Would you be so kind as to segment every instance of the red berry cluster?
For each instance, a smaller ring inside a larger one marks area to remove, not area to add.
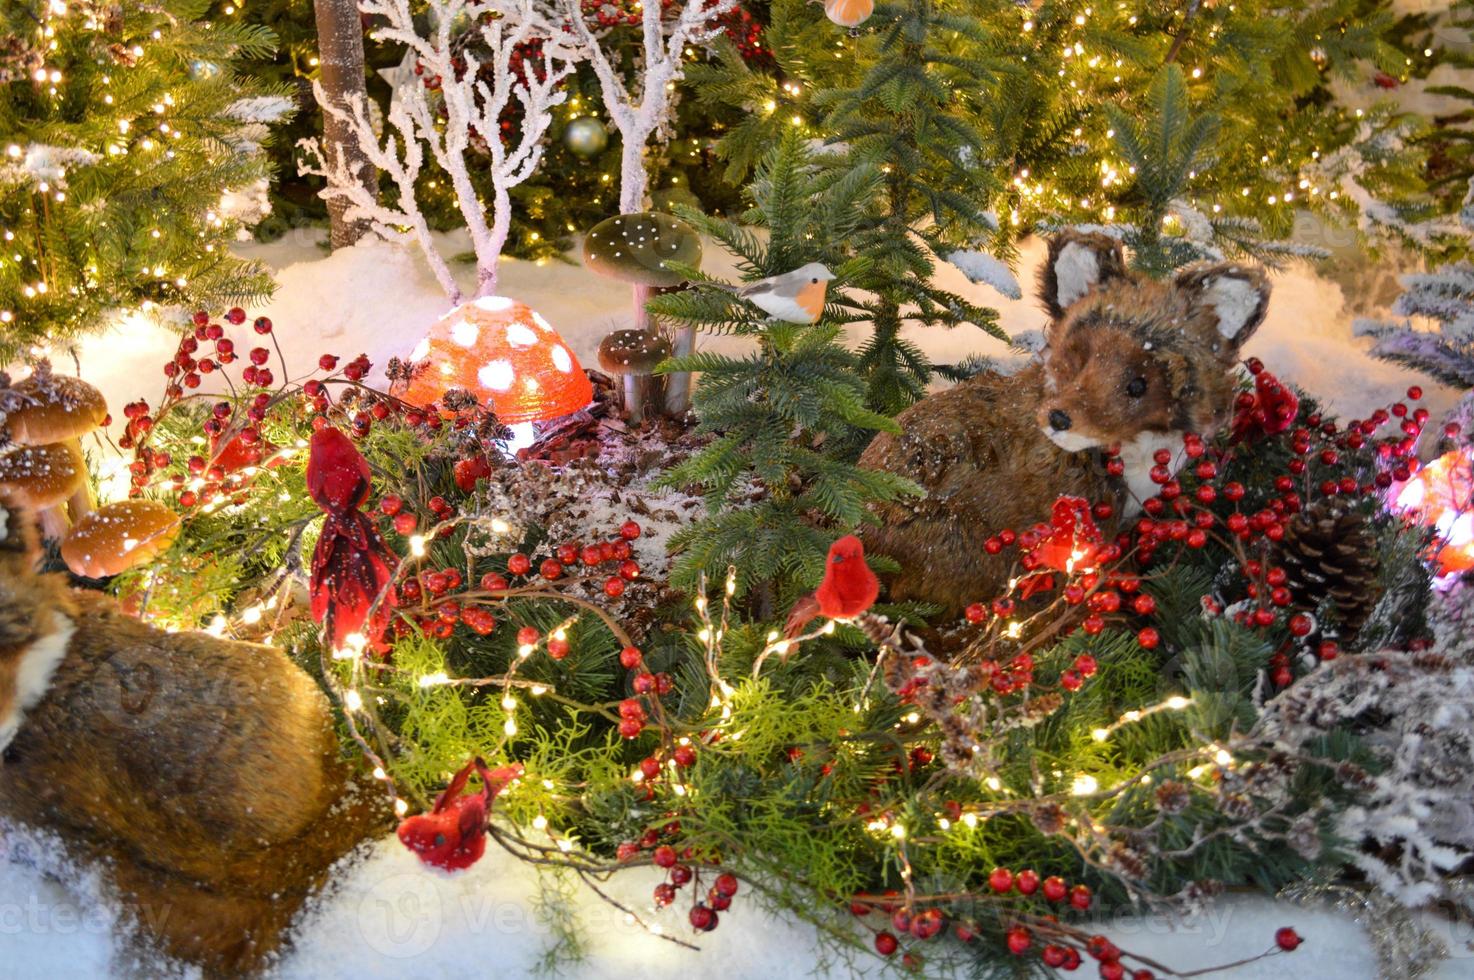
[[[640,576],[640,565],[633,559],[631,542],[641,535],[641,526],[633,520],[628,520],[620,526],[618,538],[590,544],[566,542],[558,546],[553,557],[544,558],[538,565],[537,574],[547,581],[555,581],[563,578],[569,569],[582,567],[586,574],[591,574],[602,565],[615,564],[614,570],[605,580],[602,587],[604,594],[611,598],[617,598],[623,594],[629,582],[635,581]],[[507,568],[510,574],[517,577],[531,576],[534,559],[520,552],[509,556]]]
[[[244,408],[225,399],[215,402],[200,427],[209,448],[208,454],[191,454],[167,479],[176,490],[178,502],[186,509],[227,498],[236,503],[244,502],[244,489],[250,478],[242,471],[271,462],[278,449],[265,439],[260,429],[272,408],[287,401],[288,389],[267,390],[276,383],[272,349],[259,345],[249,348],[240,376],[250,400],[240,400]],[[130,467],[131,495],[136,496],[177,463],[172,453],[148,444],[158,420],[179,405],[201,396],[189,394],[201,385],[204,377],[221,370],[241,358],[227,328],[242,326],[249,317],[241,307],[233,307],[217,323],[203,310],[193,313],[191,329],[182,335],[172,358],[162,366],[167,387],[156,411],[142,398],[123,407],[127,423],[118,445],[135,453]],[[372,364],[362,353],[338,372],[338,357],[325,354],[319,358],[319,367],[331,376],[324,380],[309,380],[300,388],[309,410],[326,413],[330,406],[325,381],[356,382],[367,374]],[[273,335],[273,321],[263,316],[252,321],[252,330],[259,336]],[[355,433],[366,434],[368,415],[361,413],[352,420]],[[371,410],[376,417],[387,417],[389,403],[374,403]]]
[[[666,871],[666,879],[654,887],[653,900],[657,907],[664,908],[674,903],[681,888],[693,884],[693,894],[699,893],[703,868],[695,852],[689,847],[679,851],[671,841],[680,835],[680,822],[672,819],[659,828],[647,830],[638,841],[627,841],[617,845],[616,856],[621,863],[628,863],[642,852],[649,851],[652,864]],[[738,878],[730,872],[717,872],[704,897],[694,902],[688,914],[688,920],[696,931],[710,932],[719,926],[719,913],[728,910],[740,887]],[[708,866],[721,864],[717,857],[708,857],[703,860]]]
[[[458,623],[483,637],[495,631],[498,621],[483,603],[503,599],[514,587],[514,579],[532,577],[532,558],[519,552],[508,557],[506,573],[491,571],[484,573],[476,584],[492,596],[464,595],[473,589],[459,570],[452,568],[420,572],[400,585],[401,611],[405,613],[394,625],[396,636],[406,636],[416,625],[425,633],[440,639],[450,639]],[[605,594],[615,598],[623,593],[626,583],[639,578],[639,564],[633,560],[630,542],[640,536],[640,524],[630,519],[620,526],[618,538],[583,546],[571,541],[557,548],[558,557],[543,560],[537,573],[548,582],[564,579],[565,569],[580,563],[590,571],[607,562],[618,562],[618,571],[603,584]],[[378,509],[400,536],[412,535],[419,526],[419,520],[398,494],[386,494],[379,500]],[[519,645],[534,647],[544,643],[551,659],[562,660],[572,651],[567,639],[556,633],[544,637],[535,627],[522,627],[517,636]],[[450,534],[454,529],[447,523],[457,516],[455,508],[442,496],[431,497],[425,504],[441,527],[438,534]],[[669,677],[662,674],[650,688],[666,694],[672,687]],[[639,651],[630,646],[620,658],[624,661],[640,662]],[[634,685],[637,691],[646,685],[637,674]],[[419,604],[421,612],[409,614],[408,606]]]

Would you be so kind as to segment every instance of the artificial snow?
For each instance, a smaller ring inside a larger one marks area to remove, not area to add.
[[[297,927],[298,943],[277,969],[281,978],[526,975],[542,964],[555,941],[539,913],[539,872],[491,847],[481,864],[455,877],[428,870],[391,838],[372,845],[335,875],[330,892],[310,907]],[[298,231],[271,245],[246,244],[239,251],[272,267],[279,285],[273,301],[248,313],[272,317],[290,378],[303,377],[322,353],[369,354],[379,382],[389,356],[405,357],[450,304],[419,254],[410,248],[371,242],[325,255],[314,232]],[[93,875],[50,857],[52,851],[11,830],[0,837],[0,980],[117,976],[118,914]],[[1246,348],[1279,377],[1312,392],[1342,416],[1363,416],[1419,383],[1435,416],[1452,406],[1455,395],[1413,371],[1370,359],[1368,338],[1356,338],[1340,287],[1300,264],[1276,274],[1267,319]],[[1307,940],[1302,949],[1220,975],[1226,978],[1369,978],[1376,975],[1375,957],[1363,928],[1345,915],[1294,908],[1259,896],[1230,896],[1189,924],[1126,915],[1107,930],[1117,942],[1183,971],[1233,961],[1267,948],[1277,927],[1293,924]],[[572,977],[801,977],[816,974],[817,932],[789,916],[769,917],[745,890],[715,933],[701,936],[699,955],[647,934],[575,883],[573,905],[586,942],[587,959],[565,967]],[[499,290],[541,312],[585,364],[594,364],[601,337],[633,322],[629,288],[591,275],[576,263],[501,260]],[[103,391],[113,409],[116,437],[124,403],[142,396],[157,404],[165,381],[160,368],[175,352],[177,331],[134,316],[82,344],[77,356],[81,375]],[[1012,337],[1040,328],[1045,320],[1032,294],[1011,302],[945,264],[938,269],[937,284],[999,311],[1001,325]],[[956,363],[971,355],[1018,359],[1018,351],[979,330],[913,328],[906,332],[936,363]],[[606,886],[610,893],[680,938],[692,938],[680,903],[660,914],[649,911],[654,873],[644,868],[619,874]],[[1470,935],[1430,917],[1452,952],[1429,976],[1474,978]],[[1042,240],[1025,242],[1016,280],[1033,281],[1045,251]],[[711,275],[737,282],[733,261],[711,245],[703,268]],[[855,977],[858,964],[830,960],[816,975]],[[744,349],[740,337],[702,338],[702,347],[732,352]],[[104,499],[125,496],[128,479],[123,471],[103,485]],[[443,255],[466,250],[465,236],[441,236]],[[475,268],[461,263],[453,271],[467,290],[474,285]],[[232,330],[239,344],[255,345],[259,340],[245,327]],[[168,964],[150,964],[143,975],[169,975]],[[58,355],[57,370],[71,371],[70,358]],[[99,459],[105,450],[89,440],[88,452]]]

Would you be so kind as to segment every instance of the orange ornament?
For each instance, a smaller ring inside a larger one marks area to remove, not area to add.
[[[1421,467],[1395,494],[1395,508],[1408,513],[1420,524],[1434,529],[1436,536],[1429,555],[1438,566],[1439,576],[1446,576],[1474,570],[1474,460],[1467,447],[1451,451]]]
[[[847,28],[855,28],[870,18],[874,9],[874,0],[824,0],[824,9],[827,17],[836,25]]]
[[[456,388],[472,393],[507,426],[559,418],[586,407],[593,399],[592,385],[570,348],[543,317],[521,302],[502,297],[482,297],[463,304],[435,323],[409,356],[417,370],[399,396],[412,405],[424,407],[440,401],[447,392]]]

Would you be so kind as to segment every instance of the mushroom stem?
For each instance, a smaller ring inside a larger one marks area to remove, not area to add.
[[[667,382],[665,405],[668,414],[679,416],[689,410],[691,403],[692,374],[688,372],[675,372],[666,376]],[[678,333],[674,341],[672,352],[672,357],[682,357],[695,352],[695,325],[688,325]]]
[[[37,520],[43,540],[60,542],[68,535],[71,526],[64,509],[65,504],[57,504],[40,511],[37,516]]]
[[[623,377],[625,413],[630,425],[639,425],[643,420],[645,409],[649,399],[650,375],[638,375],[630,372]]]
[[[95,509],[96,501],[90,477],[84,479],[80,487],[72,494],[66,505],[66,511],[72,523],[79,521]],[[79,455],[81,452],[81,444],[80,439],[69,440],[76,446]]]

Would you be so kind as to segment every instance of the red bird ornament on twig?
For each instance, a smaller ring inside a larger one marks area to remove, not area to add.
[[[484,855],[492,802],[505,787],[523,774],[523,767],[517,763],[490,771],[482,759],[476,757],[463,767],[437,799],[430,813],[411,816],[402,821],[397,830],[398,839],[425,864],[448,871],[464,870],[474,864]],[[479,774],[483,785],[480,791],[466,795],[464,791],[472,773]]]
[[[799,600],[790,612],[785,629],[786,638],[792,639],[802,634],[806,625],[817,617],[844,620],[851,619],[868,610],[877,599],[880,585],[878,578],[865,561],[863,543],[853,534],[837,539],[829,549],[823,581],[815,592]]]
[[[333,649],[342,649],[354,633],[363,635],[374,650],[383,653],[389,648],[382,640],[397,598],[391,586],[398,559],[385,545],[373,521],[360,510],[370,495],[370,471],[367,461],[343,432],[326,426],[312,435],[306,473],[307,491],[327,517],[312,557],[310,589],[313,619],[322,625]],[[377,598],[387,591],[370,621],[370,612]]]

